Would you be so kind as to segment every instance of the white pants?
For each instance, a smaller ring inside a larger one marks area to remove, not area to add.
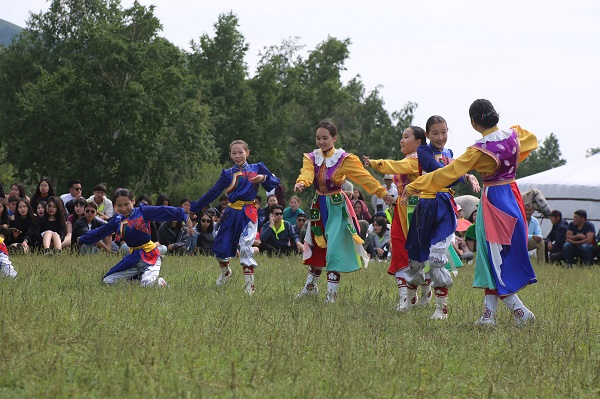
[[[247,266],[257,266],[257,262],[254,258],[254,250],[252,245],[256,239],[257,227],[257,223],[250,221],[244,228],[240,237],[239,243],[240,251],[240,264]]]
[[[0,275],[3,276],[7,277],[16,278],[17,277],[17,273],[13,266],[12,267],[12,263],[9,258],[6,254],[0,252]]]
[[[150,265],[141,260],[133,267],[129,269],[111,274],[103,279],[103,282],[109,284],[113,284],[120,279],[128,279],[141,274],[141,286],[151,286],[155,284],[160,272],[162,257],[159,257],[154,265]]]
[[[428,260],[430,268],[429,272],[431,281],[433,287],[449,287],[453,284],[451,275],[444,267],[448,260],[448,250],[454,238],[454,233],[446,238],[430,246],[430,252]],[[405,269],[405,278],[408,284],[415,285],[423,285],[426,279],[424,272],[425,263],[412,260],[410,260],[408,269]]]

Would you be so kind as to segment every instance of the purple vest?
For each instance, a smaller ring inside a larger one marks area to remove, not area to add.
[[[496,171],[490,174],[482,175],[482,179],[484,183],[499,183],[504,182],[509,183],[514,181],[520,152],[519,140],[515,131],[512,129],[510,135],[505,139],[498,141],[477,142],[470,147],[480,150],[495,159],[497,166]]]
[[[312,161],[314,169],[314,173],[315,177],[313,183],[317,191],[324,192],[324,193],[331,192],[339,192],[342,188],[342,186],[334,183],[332,179],[333,174],[337,171],[346,157],[351,154],[343,152],[341,156],[333,166],[329,167],[326,166],[326,158],[320,166],[316,164],[314,153],[312,152],[307,154]]]

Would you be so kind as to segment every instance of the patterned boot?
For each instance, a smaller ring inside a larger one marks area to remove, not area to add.
[[[399,302],[396,308],[397,311],[401,311],[400,310],[407,297],[407,285],[405,280],[403,277],[397,276],[396,278],[398,291],[399,295]]]
[[[496,324],[495,314],[496,314],[498,303],[499,298],[496,290],[492,290],[486,289],[484,299],[484,311],[482,315],[479,319],[475,321],[474,325],[491,326],[495,326]]]
[[[421,295],[418,302],[417,306],[420,307],[425,307],[430,303],[432,295],[431,286],[431,279],[427,278],[424,284],[421,285]]]
[[[397,310],[402,312],[406,312],[411,310],[416,305],[418,300],[417,295],[417,287],[419,286],[408,284],[407,285],[407,296],[403,303],[399,306]]]
[[[225,284],[230,277],[231,277],[232,271],[229,266],[229,262],[220,262],[220,266],[221,272],[217,280],[216,281],[216,285],[220,287],[225,285]]]
[[[243,266],[244,278],[244,289],[247,294],[251,296],[255,292],[254,277],[254,268],[250,266]]]
[[[526,325],[535,321],[535,315],[524,305],[520,299],[517,294],[512,294],[502,298],[502,299],[506,306],[512,311],[515,322],[518,327],[522,327]]]
[[[447,319],[448,315],[447,302],[448,288],[442,287],[434,287],[434,290],[436,306],[435,311],[431,317],[431,319],[436,320],[443,320]]]
[[[322,268],[311,267],[309,270],[306,282],[304,287],[301,292],[297,296],[297,298],[302,298],[300,297],[314,295],[318,294],[318,289],[317,282],[322,272]]]
[[[328,289],[326,298],[324,303],[335,303],[337,296],[337,292],[340,279],[340,274],[336,272],[328,272],[327,276],[328,284],[327,282]]]

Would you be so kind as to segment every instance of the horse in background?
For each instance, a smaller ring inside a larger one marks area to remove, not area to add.
[[[543,218],[548,218],[552,210],[550,208],[545,197],[540,190],[536,188],[533,188],[529,190],[521,193],[523,200],[523,204],[532,204],[533,209],[541,214]]]
[[[521,193],[524,204],[532,204],[533,209],[539,213],[544,218],[548,218],[551,211],[546,199],[540,190],[536,188],[531,189]],[[463,216],[467,218],[477,209],[480,199],[477,197],[470,195],[464,195],[454,198],[455,202],[463,208]]]
[[[461,206],[463,211],[463,218],[468,219],[477,208],[481,198],[476,197],[472,195],[464,195],[460,196],[454,198],[456,204]]]

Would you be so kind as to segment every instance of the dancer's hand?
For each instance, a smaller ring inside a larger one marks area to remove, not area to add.
[[[266,180],[266,176],[263,174],[258,174],[252,178],[248,179],[253,183],[261,183],[265,181]]]
[[[365,166],[369,167],[371,166],[371,162],[368,156],[363,156],[363,161],[365,165]]]
[[[481,190],[479,182],[475,176],[470,174],[467,174],[466,176],[469,182],[474,193],[479,193]]]
[[[404,189],[401,196],[401,204],[403,205],[407,205],[408,203],[409,197],[419,192],[408,185],[407,184],[404,188]]]
[[[396,200],[396,198],[388,194],[387,196],[383,198],[384,202],[388,205],[390,205],[395,204]]]
[[[189,236],[190,238],[194,236],[194,229],[193,231],[194,226],[192,221],[191,218],[188,218],[187,223],[188,238]]]
[[[305,187],[304,183],[300,182],[295,184],[294,189],[295,192],[302,192]]]

